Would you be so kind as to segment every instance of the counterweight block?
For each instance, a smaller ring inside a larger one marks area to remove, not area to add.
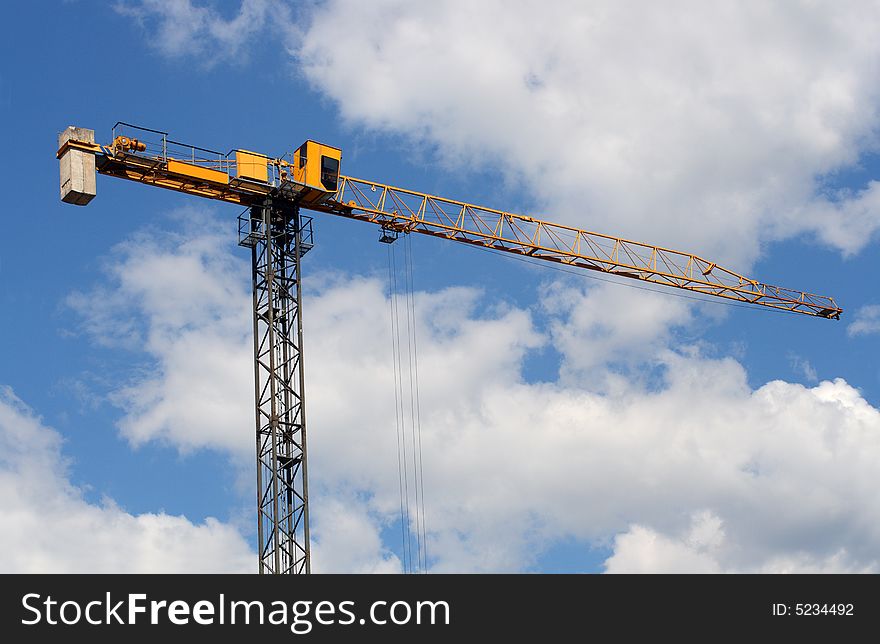
[[[60,189],[62,201],[76,205],[86,205],[96,196],[96,164],[94,154],[68,146],[60,157]],[[59,134],[58,143],[58,150],[62,149],[68,141],[74,141],[95,144],[94,130],[70,126]]]

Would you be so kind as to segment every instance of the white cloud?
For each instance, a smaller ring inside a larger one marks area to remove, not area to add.
[[[636,525],[614,538],[614,553],[604,564],[607,573],[660,573],[664,574],[723,573],[875,573],[879,570],[876,560],[867,565],[851,558],[844,548],[824,556],[818,556],[806,551],[772,557],[758,565],[746,565],[740,568],[725,568],[719,556],[726,546],[720,520],[708,512],[694,515],[690,529],[685,535],[666,535],[645,527]],[[710,544],[702,541],[700,532],[709,532],[713,540]]]
[[[67,301],[81,317],[84,328],[98,345],[144,350],[155,363],[138,371],[133,363],[131,383],[111,392],[110,399],[127,413],[121,423],[122,432],[135,446],[156,439],[174,444],[183,451],[208,445],[242,455],[253,449],[253,441],[246,429],[254,426],[253,409],[239,402],[242,392],[253,391],[253,354],[248,267],[234,255],[234,246],[228,222],[217,222],[193,209],[176,210],[171,219],[187,222],[185,232],[145,232],[116,247],[105,269],[105,283],[88,292],[76,292]]]
[[[530,565],[531,549],[565,536],[599,542],[625,529],[621,522],[659,526],[677,532],[684,516],[706,509],[723,522],[729,549],[720,560],[726,570],[758,566],[804,551],[821,557],[845,547],[860,567],[875,567],[880,510],[870,488],[878,479],[878,469],[866,455],[880,448],[880,415],[843,381],[826,382],[813,389],[776,381],[752,392],[738,363],[669,356],[666,387],[653,395],[631,390],[614,396],[587,395],[577,390],[548,387],[490,387],[482,392],[484,415],[452,423],[457,429],[430,472],[431,489],[442,489],[443,495],[432,496],[431,526],[444,525],[451,532],[433,550],[447,555],[437,567],[448,570],[463,565],[477,570],[516,569]]]
[[[871,334],[880,332],[880,305],[865,305],[855,312],[854,320],[847,328],[848,335],[852,337],[854,336]]]
[[[605,563],[606,573],[760,573],[764,574],[771,573],[876,573],[880,568],[876,560],[866,563],[850,556],[845,548],[819,555],[805,550],[772,556],[765,560],[736,567],[725,566],[725,550],[731,549],[731,544],[726,543],[722,520],[710,513],[703,512],[692,515],[690,528],[683,534],[667,535],[643,526],[631,526],[627,531],[616,536],[614,540],[614,553]]]
[[[256,569],[256,557],[236,529],[213,518],[196,525],[184,517],[160,513],[130,514],[107,499],[100,505],[89,504],[66,477],[67,465],[61,450],[62,439],[58,433],[45,425],[8,387],[0,387],[0,546],[0,568],[5,573],[61,573],[232,572],[250,572]]]
[[[718,545],[718,541],[723,540],[720,520],[710,514],[694,517],[690,534],[681,539],[675,539],[664,536],[642,526],[633,526],[627,532],[616,536],[614,542],[614,553],[605,563],[606,573],[717,573],[722,571],[717,563],[707,551]],[[712,531],[713,543],[708,544],[692,536],[707,530]]]
[[[170,57],[189,56],[197,57],[204,66],[209,67],[223,60],[239,60],[246,56],[247,46],[253,43],[257,34],[271,25],[270,11],[280,16],[286,22],[289,18],[286,6],[264,0],[242,0],[238,12],[234,17],[226,18],[218,13],[213,6],[196,6],[189,0],[141,0],[135,3],[118,2],[114,7],[118,13],[132,17],[150,32],[149,42],[163,54]]]
[[[553,344],[562,356],[562,378],[565,383],[595,389],[614,385],[617,378],[607,370],[607,366],[628,367],[626,374],[628,379],[642,380],[645,375],[644,365],[654,360],[673,339],[673,330],[677,327],[687,327],[694,322],[693,303],[661,293],[641,291],[609,284],[588,287],[557,283],[551,285],[541,298],[542,310],[551,316],[550,332]]]
[[[817,372],[808,359],[794,353],[789,353],[789,361],[794,372],[805,379],[808,383],[817,383],[819,380]]]
[[[397,556],[391,553],[381,539],[381,525],[374,514],[370,513],[363,500],[355,497],[343,498],[336,496],[313,495],[311,501],[314,507],[320,508],[317,528],[311,553],[313,570],[322,573],[401,573],[402,566]]]
[[[333,0],[316,7],[297,53],[301,66],[316,88],[335,100],[342,115],[352,124],[409,136],[437,147],[452,169],[482,165],[502,168],[511,181],[525,185],[551,219],[704,254],[712,259],[744,268],[759,255],[760,242],[810,232],[846,253],[858,252],[877,232],[880,222],[875,182],[858,193],[825,195],[823,175],[853,164],[876,144],[880,82],[875,72],[880,50],[876,37],[880,16],[876,3],[675,3],[495,1],[477,3]]]
[[[793,211],[795,219],[800,219],[800,227],[815,231],[820,239],[830,245],[841,249],[847,256],[855,254],[875,238],[880,224],[880,182],[871,180],[862,190],[842,190],[818,199],[804,207],[802,213]],[[789,221],[785,225],[794,225],[795,230],[799,227],[796,223]]]
[[[416,294],[426,510],[433,570],[514,571],[536,566],[541,552],[560,539],[603,544],[617,537],[609,569],[654,565],[659,569],[674,554],[697,569],[875,569],[880,542],[880,511],[875,492],[880,476],[880,413],[844,380],[824,381],[811,388],[775,380],[753,391],[742,366],[732,358],[710,359],[698,345],[685,344],[666,329],[695,324],[694,313],[683,307],[659,305],[654,294],[602,287],[586,291],[556,284],[546,290],[547,331],[537,327],[528,311],[491,301],[474,289],[456,287]],[[380,279],[339,275],[311,275],[305,305],[307,390],[316,570],[393,570],[401,566],[380,536],[399,511],[393,388],[387,297]],[[130,436],[133,425],[149,428],[137,440],[161,440],[186,450],[201,447],[231,450],[244,463],[252,458],[250,357],[226,357],[251,333],[245,259],[230,259],[215,230],[202,224],[174,237],[142,235],[115,253],[116,271],[149,265],[148,278],[107,279],[106,302],[128,302],[123,314],[146,318],[143,346],[159,363],[156,375],[127,387],[123,399],[143,402],[126,410],[123,432]],[[521,375],[528,352],[549,344],[563,356],[559,381],[528,384]],[[210,415],[208,391],[234,409],[219,420]],[[225,350],[217,356],[181,351],[189,345]],[[153,309],[153,292],[178,303]],[[610,324],[602,311],[625,310],[618,324]],[[615,357],[628,345],[642,347],[618,361]],[[652,369],[652,378],[630,377],[640,369]],[[141,424],[154,416],[164,419],[160,425]],[[186,275],[168,267],[187,265]],[[177,353],[200,360],[174,360]],[[622,362],[628,377],[616,377]]]

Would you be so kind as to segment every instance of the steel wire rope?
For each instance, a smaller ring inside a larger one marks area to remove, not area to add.
[[[423,456],[422,448],[418,353],[415,306],[413,257],[410,235],[406,234],[405,239],[406,288],[408,300],[408,320],[407,329],[410,341],[410,374],[411,412],[413,440],[414,481],[416,488],[416,508],[417,528],[420,562],[422,571],[427,573],[427,539],[426,516],[424,493]],[[419,534],[419,518],[421,526],[421,531]]]
[[[588,270],[572,270],[550,264],[538,259],[530,259],[513,255],[501,250],[468,244],[466,247],[475,250],[492,253],[509,260],[519,261],[541,269],[549,269],[585,278],[634,289],[658,293],[665,295],[707,303],[745,309],[757,312],[793,315],[802,315],[801,312],[745,303],[732,302],[675,292],[668,287],[652,288],[635,283],[622,281],[629,278],[613,279],[605,278],[593,274]],[[608,275],[615,275],[609,271]]]
[[[396,264],[393,251],[389,243],[388,254],[389,284],[389,304],[391,319],[392,358],[395,402],[395,418],[396,440],[398,467],[398,479],[400,502],[401,543],[404,574],[408,572],[411,566],[411,558],[409,554],[408,541],[409,532],[408,525],[408,490],[404,494],[406,477],[405,461],[405,449],[401,448],[403,436],[402,402],[400,398],[402,389],[399,384],[401,379],[399,355],[399,330],[397,322],[396,299]]]

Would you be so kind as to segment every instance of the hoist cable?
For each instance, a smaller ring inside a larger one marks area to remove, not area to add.
[[[408,572],[411,565],[408,546],[408,495],[404,494],[406,474],[403,463],[401,446],[403,430],[402,426],[400,392],[399,383],[400,379],[398,355],[399,351],[399,337],[396,312],[396,275],[393,251],[389,244],[388,253],[389,285],[390,292],[389,304],[391,319],[392,360],[395,407],[395,418],[396,440],[398,467],[398,480],[400,503],[401,542],[403,566],[404,573]]]
[[[411,387],[411,412],[413,436],[413,445],[414,475],[416,487],[416,494],[417,532],[420,526],[421,531],[418,535],[419,551],[423,571],[427,573],[427,534],[425,512],[423,463],[421,433],[421,421],[417,338],[412,249],[410,235],[405,236],[405,253],[408,305],[408,333],[410,338],[411,356],[410,365]]]

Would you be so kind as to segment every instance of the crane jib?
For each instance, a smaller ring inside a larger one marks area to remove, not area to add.
[[[691,254],[592,232],[529,217],[339,174],[340,149],[309,141],[298,148],[291,163],[243,150],[234,150],[234,158],[216,153],[217,159],[207,159],[192,153],[185,158],[170,156],[167,143],[163,145],[163,154],[150,154],[147,144],[138,138],[116,136],[111,146],[96,145],[94,139],[69,137],[59,146],[58,158],[64,160],[74,154],[94,156],[98,173],[245,206],[256,205],[268,196],[317,211],[373,223],[397,232],[416,232],[529,257],[661,285],[747,304],[838,320],[843,310],[830,297],[764,284]],[[73,203],[88,203],[92,195],[80,192],[67,199]]]

